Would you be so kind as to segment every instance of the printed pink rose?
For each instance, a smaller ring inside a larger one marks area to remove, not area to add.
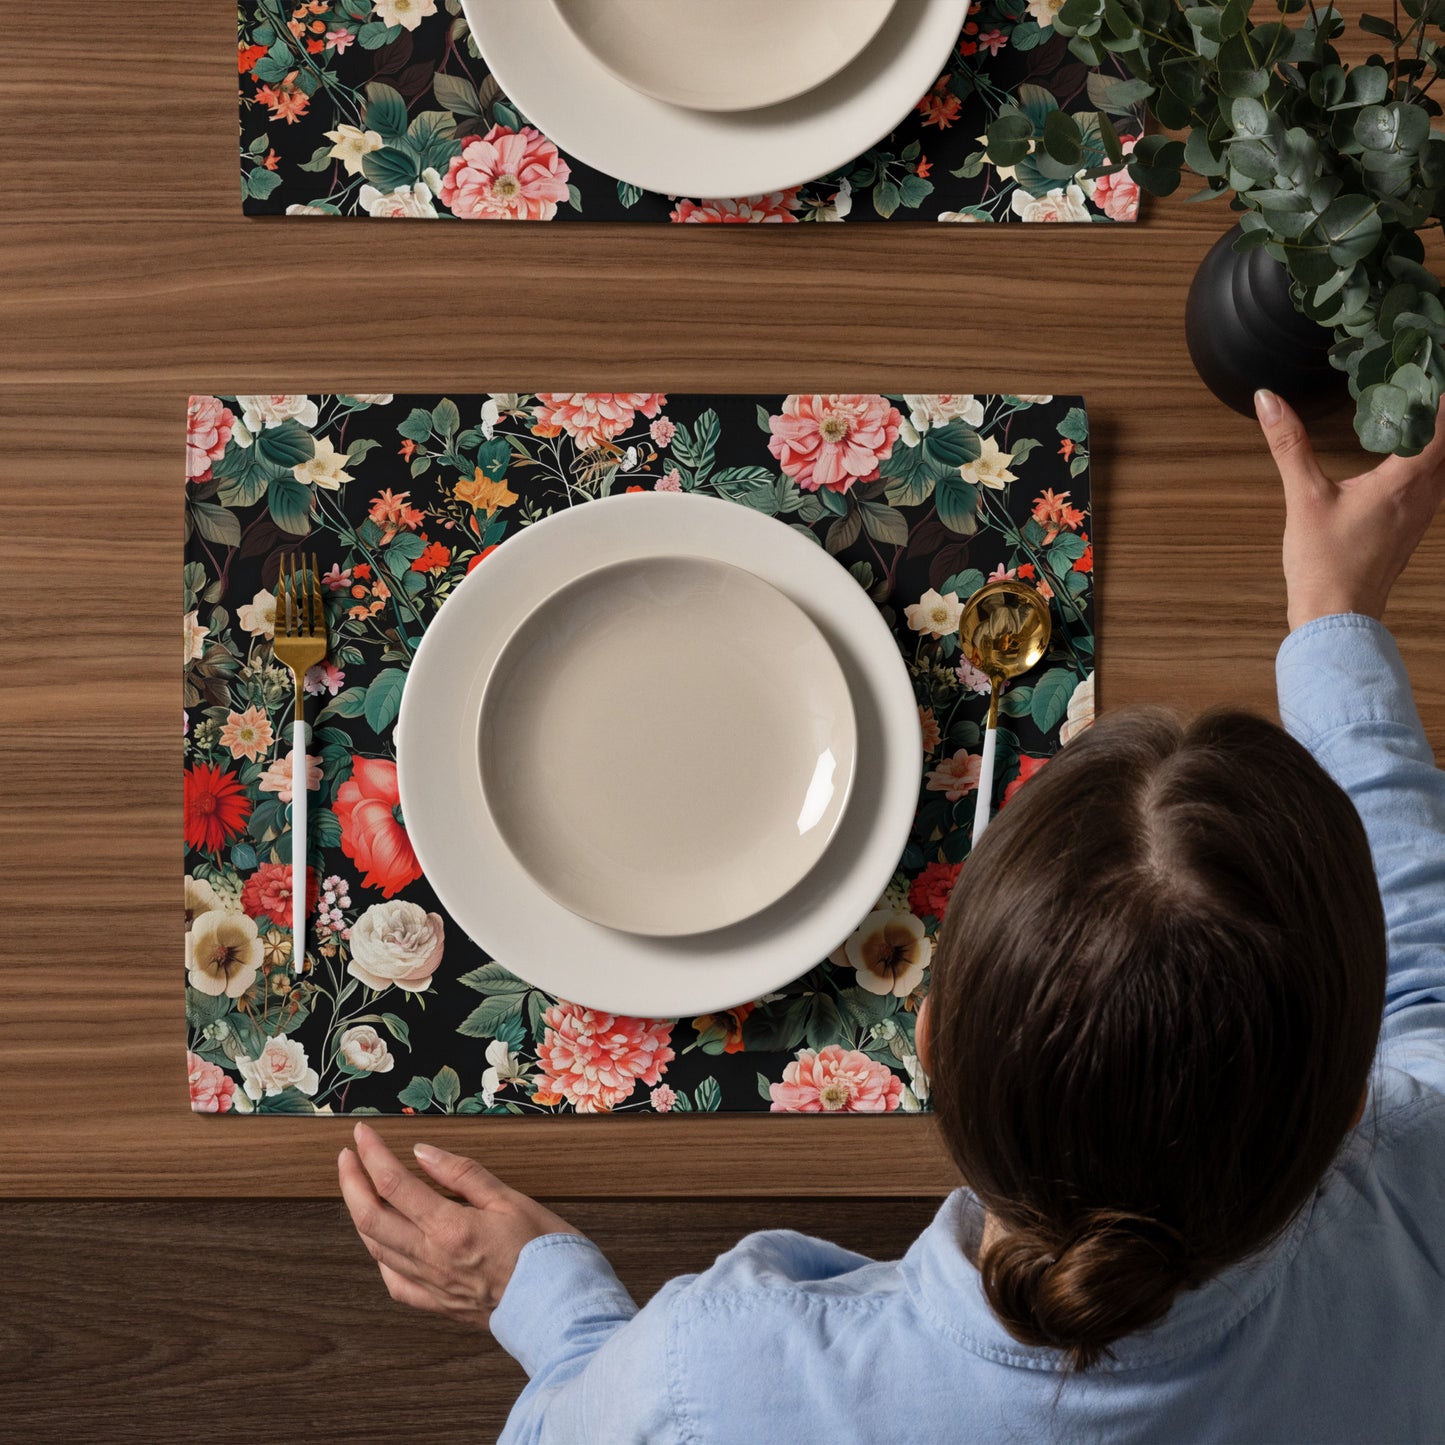
[[[607,1112],[633,1094],[636,1082],[656,1086],[675,1054],[669,1046],[673,1022],[618,1016],[560,1001],[547,1009],[543,1017],[546,1028],[539,1055],[538,1093],[567,1100],[580,1112]]]
[[[456,215],[465,219],[549,221],[555,217],[558,203],[567,200],[570,169],[553,144],[535,129],[526,125],[519,131],[495,125],[484,137],[467,142],[459,156],[453,157],[441,183],[440,200]]]
[[[926,774],[926,790],[943,792],[948,802],[957,802],[978,787],[982,764],[982,756],[960,749],[949,758],[941,760],[938,766]]]
[[[651,423],[649,434],[654,444],[660,448],[667,447],[672,441],[676,432],[675,424],[668,417],[660,417]]]
[[[1101,177],[1095,181],[1092,202],[1107,215],[1116,221],[1134,221],[1137,217],[1140,199],[1139,186],[1125,169],[1114,174]],[[1126,157],[1133,152],[1137,139],[1132,137],[1122,141],[1122,148]]]
[[[221,457],[232,434],[235,416],[218,398],[211,396],[194,396],[189,401],[187,424],[186,474],[189,482],[200,483],[210,479],[212,463]]]
[[[680,473],[674,468],[668,470],[657,483],[655,488],[656,492],[665,492],[680,493],[682,489]]]
[[[790,189],[738,199],[708,199],[697,201],[682,198],[670,214],[670,221],[681,224],[727,224],[796,223],[798,219],[794,213],[800,206],[798,189]]]
[[[661,1113],[671,1112],[676,1102],[677,1096],[672,1087],[662,1084],[651,1090],[649,1100],[654,1110]]]
[[[222,1113],[232,1110],[237,1084],[222,1068],[201,1058],[188,1050],[187,1059],[189,1093],[193,1112]]]
[[[662,393],[539,393],[534,413],[536,425],[544,434],[555,435],[565,432],[583,450],[595,449],[611,442],[629,428],[639,413],[646,418],[656,417],[668,398]]]
[[[771,1112],[891,1112],[899,1107],[903,1086],[901,1080],[884,1065],[857,1051],[847,1051],[834,1043],[817,1052],[807,1049],[800,1051],[796,1060],[786,1066],[782,1082],[770,1084]]]
[[[828,490],[845,494],[855,483],[875,480],[879,473],[879,463],[889,455],[899,434],[902,416],[883,396],[847,394],[787,396],[781,415],[771,417],[769,449],[783,471],[805,491]]]

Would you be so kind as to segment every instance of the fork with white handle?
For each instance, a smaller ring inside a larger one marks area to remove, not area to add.
[[[292,730],[292,968],[295,973],[303,972],[305,956],[307,893],[308,774],[304,709],[304,680],[308,670],[325,659],[327,650],[326,621],[315,554],[311,557],[309,571],[303,555],[299,568],[295,554],[282,562],[275,594],[274,656],[293,672],[295,684],[295,709]]]

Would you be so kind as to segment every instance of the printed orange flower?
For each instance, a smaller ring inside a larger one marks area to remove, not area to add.
[[[722,1052],[727,1055],[744,1051],[743,1034],[743,1025],[757,1004],[747,1003],[725,1011],[720,1014],[706,1014],[693,1019],[692,1024],[696,1033],[700,1035],[712,1029],[722,1030],[725,1039]]]
[[[940,77],[931,90],[917,104],[916,109],[924,118],[923,127],[935,126],[941,130],[950,127],[959,116],[961,109],[961,99],[947,89],[952,73],[946,73]]]
[[[411,571],[425,574],[434,570],[444,569],[451,562],[451,552],[444,544],[433,542],[427,545],[423,551],[411,564]]]
[[[309,97],[295,85],[298,71],[291,71],[277,87],[267,83],[257,88],[256,102],[268,106],[271,120],[283,120],[292,125],[308,111]]]
[[[1020,760],[1019,772],[1016,778],[1008,784],[1004,791],[1001,806],[1006,805],[1027,781],[1032,776],[1044,767],[1048,761],[1046,758],[1021,755]]]
[[[1059,454],[1067,460],[1071,458],[1075,449],[1075,444],[1072,439],[1064,438],[1061,442],[1059,449]]]
[[[932,166],[925,156],[919,159],[916,168],[916,175],[921,179],[927,179],[931,173]]]
[[[491,544],[472,557],[468,564],[467,569],[468,575],[473,570],[491,554],[497,549],[498,544]]]
[[[246,74],[252,71],[255,66],[267,53],[267,46],[253,45],[247,46],[238,44],[238,73]]]
[[[379,542],[382,546],[393,540],[399,531],[416,529],[424,519],[423,512],[407,504],[410,491],[395,495],[388,487],[375,497],[370,504],[369,520],[384,530]]]
[[[1069,504],[1070,492],[1055,494],[1051,489],[1047,489],[1034,501],[1032,514],[1033,520],[1046,530],[1042,542],[1047,546],[1064,530],[1076,531],[1085,518],[1085,513]]]
[[[417,449],[417,445],[412,439],[404,439],[399,450],[399,453],[403,460],[410,460]]]
[[[472,479],[459,482],[454,490],[456,498],[478,510],[485,510],[490,517],[499,509],[512,505],[519,500],[519,496],[507,487],[505,476],[494,481],[487,478],[479,466]]]
[[[1072,570],[1081,573],[1091,573],[1094,565],[1092,544],[1088,541],[1087,534],[1082,534],[1087,544],[1084,553],[1073,564]]]

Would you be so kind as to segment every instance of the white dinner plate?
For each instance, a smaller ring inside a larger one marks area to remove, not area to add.
[[[781,103],[818,86],[856,59],[876,36],[896,0],[703,0],[551,0],[570,29],[599,62],[630,87],[675,106],[719,112],[756,109]]]
[[[464,13],[487,64],[508,98],[557,146],[592,167],[641,188],[673,196],[731,198],[771,193],[800,185],[849,163],[897,127],[946,67],[968,13],[969,0],[897,0],[873,42],[850,64],[819,86],[776,106],[726,113],[680,108],[634,90],[592,56],[548,0],[462,0]]]
[[[447,600],[423,636],[408,674],[397,732],[401,802],[408,833],[429,882],[454,921],[491,956],[531,984],[574,1002],[620,1014],[663,1017],[692,1016],[745,1003],[784,986],[830,954],[873,907],[896,870],[915,810],[922,758],[918,711],[901,653],[888,626],[853,577],[808,536],[736,503],[696,496],[648,493],[590,500],[523,529],[471,572]],[[537,605],[574,579],[610,564],[685,553],[743,567],[791,599],[818,626],[842,669],[856,718],[857,757],[852,790],[834,837],[816,866],[787,894],[751,917],[721,930],[683,937],[648,937],[612,930],[570,912],[539,887],[503,840],[486,807],[477,755],[482,700],[489,676],[508,638]]]
[[[842,815],[853,773],[856,728],[846,681],[822,633],[794,603],[750,572],[719,561],[682,556],[642,558],[605,567],[563,586],[528,616],[502,650],[483,695],[479,748],[483,793],[497,830],[536,884],[570,911],[615,929],[653,936],[708,932],[752,916],[790,890],[819,861]]]

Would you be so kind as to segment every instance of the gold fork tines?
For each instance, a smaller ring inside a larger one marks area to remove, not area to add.
[[[326,622],[316,559],[312,553],[309,568],[304,555],[298,564],[296,554],[282,560],[275,596],[274,656],[293,672],[295,684],[295,722],[304,722],[304,680],[308,670],[325,659],[327,650]]]

